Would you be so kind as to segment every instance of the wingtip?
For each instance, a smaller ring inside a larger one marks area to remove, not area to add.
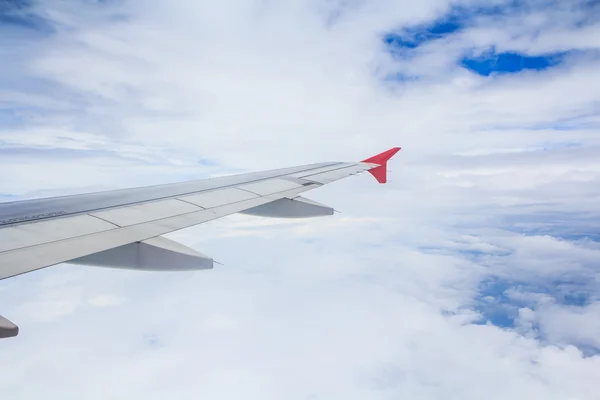
[[[384,164],[399,151],[401,150],[401,147],[394,147],[390,149],[361,161],[362,162],[374,163],[379,164]]]
[[[399,147],[394,147],[390,149],[361,161],[365,163],[379,164],[379,166],[372,168],[367,171],[381,184],[385,184],[387,181],[387,161],[394,156],[397,152],[402,149]]]

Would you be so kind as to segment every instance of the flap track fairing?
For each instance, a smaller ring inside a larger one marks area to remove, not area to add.
[[[137,242],[118,247],[72,260],[68,263],[83,265],[150,271],[179,271],[212,269],[214,264],[214,260],[192,249],[181,244],[162,237],[156,237],[141,242]]]
[[[308,199],[300,196],[292,198],[283,198],[255,207],[243,211],[240,213],[256,216],[278,218],[303,218],[333,215],[334,209],[330,207]]]

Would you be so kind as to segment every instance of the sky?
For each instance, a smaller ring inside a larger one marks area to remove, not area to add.
[[[417,2],[405,0],[235,0],[220,2],[133,0],[0,0],[0,201],[173,182],[326,161],[358,161],[396,145],[403,148],[390,163],[389,183],[381,186],[365,173],[307,192],[306,196],[340,210],[332,217],[294,221],[236,215],[167,235],[225,264],[207,272],[147,273],[64,264],[0,281],[0,313],[20,326],[20,336],[0,342],[0,391],[9,399],[118,399],[396,399],[600,399],[600,51],[600,2],[589,0],[424,0]]]

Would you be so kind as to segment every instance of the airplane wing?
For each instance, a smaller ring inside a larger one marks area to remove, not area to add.
[[[242,213],[268,217],[297,218],[333,215],[332,208],[301,197],[301,193],[367,170],[381,183],[386,183],[386,162],[401,149],[397,147],[359,162],[330,162],[187,182],[22,201],[0,203],[0,280],[64,262],[105,267],[160,271],[209,269],[213,267],[213,259],[161,236],[168,233],[236,213]],[[18,335],[18,327],[0,315],[0,338]]]

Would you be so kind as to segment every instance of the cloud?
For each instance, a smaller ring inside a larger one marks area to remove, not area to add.
[[[100,295],[90,298],[89,301],[90,304],[96,307],[110,307],[117,306],[123,303],[125,300],[116,296],[108,294],[110,295]]]
[[[0,364],[14,366],[0,375],[0,388],[17,398],[196,398],[199,393],[210,398],[448,398],[593,398],[599,365],[598,318],[600,160],[597,156],[600,139],[597,7],[590,2],[477,2],[310,1],[217,3],[138,1],[69,2],[50,0],[0,8],[0,40],[3,74],[0,78],[0,167],[2,171],[2,199],[16,199],[98,189],[162,183],[329,160],[358,160],[397,144],[404,148],[392,161],[389,183],[380,187],[367,174],[340,181],[306,194],[342,212],[330,218],[285,222],[238,215],[168,235],[225,263],[211,271],[159,274],[61,265],[0,282],[0,313],[20,324],[20,337],[3,342]],[[466,57],[489,69],[511,67],[511,73],[479,73],[463,64]],[[525,69],[550,54],[562,54],[556,62]]]

